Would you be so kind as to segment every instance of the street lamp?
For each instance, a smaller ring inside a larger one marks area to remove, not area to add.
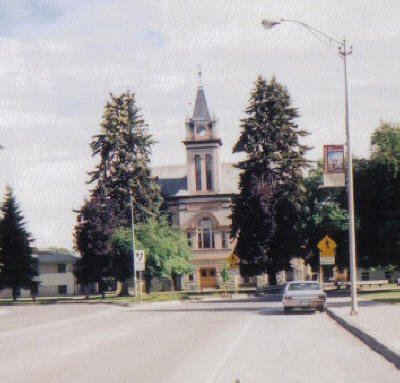
[[[132,242],[132,246],[133,264],[133,283],[135,297],[137,294],[136,271],[136,265],[135,244],[135,234],[134,213],[134,209],[133,194],[132,187],[129,183],[130,208],[131,212],[131,221],[132,239],[131,237]]]
[[[290,19],[281,19],[278,21],[263,19],[262,24],[265,29],[270,29],[284,22],[291,22],[302,26],[319,39],[322,37],[329,42],[333,42],[338,44],[338,53],[340,58],[342,58],[344,66],[345,109],[345,118],[346,138],[347,154],[346,158],[347,164],[347,183],[348,205],[349,242],[350,264],[351,290],[351,314],[358,314],[358,308],[356,278],[355,242],[354,211],[353,180],[353,176],[352,153],[350,135],[349,112],[348,92],[347,69],[346,57],[352,53],[352,48],[347,48],[345,39],[342,41],[337,40],[301,21]]]

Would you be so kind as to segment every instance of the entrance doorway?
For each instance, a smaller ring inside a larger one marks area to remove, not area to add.
[[[217,286],[217,280],[216,269],[214,268],[209,267],[205,268],[201,268],[200,271],[200,287],[203,288],[216,288]]]

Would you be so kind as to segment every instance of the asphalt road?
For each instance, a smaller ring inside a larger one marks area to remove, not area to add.
[[[279,302],[256,300],[244,301],[220,301],[192,303],[168,303],[127,307],[75,304],[64,305],[0,307],[0,383],[17,383],[124,382],[209,383],[214,382],[235,383],[238,379],[241,383],[272,382],[363,382],[400,382],[400,372],[392,365],[344,330],[325,314],[302,312],[284,314]]]

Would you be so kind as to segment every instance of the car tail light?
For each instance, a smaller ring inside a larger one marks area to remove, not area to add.
[[[290,300],[293,298],[290,296],[286,296],[285,295],[284,300]]]

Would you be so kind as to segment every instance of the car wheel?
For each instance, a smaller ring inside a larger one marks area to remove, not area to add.
[[[322,313],[323,312],[325,312],[325,306],[322,306],[318,308],[318,311]]]
[[[284,307],[284,312],[288,312],[291,311],[292,308],[290,307]]]

